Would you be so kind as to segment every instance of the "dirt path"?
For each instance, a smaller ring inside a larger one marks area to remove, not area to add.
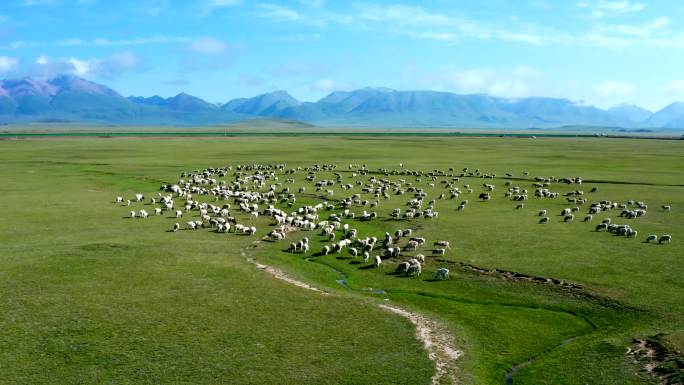
[[[416,327],[416,338],[422,342],[430,360],[434,362],[436,371],[431,380],[431,385],[437,385],[441,383],[442,379],[448,379],[448,383],[455,384],[457,383],[456,375],[457,371],[456,361],[463,355],[463,351],[459,350],[454,347],[454,338],[449,333],[445,326],[427,317],[398,307],[385,304],[379,304],[378,306],[383,309],[408,319]],[[245,252],[241,250],[241,255],[258,268],[267,272],[277,279],[282,280],[290,284],[327,295],[329,293],[290,276],[281,270],[258,262],[252,258],[247,256]]]
[[[451,384],[457,384],[456,374],[457,370],[456,361],[463,355],[463,351],[454,348],[453,343],[453,338],[446,329],[446,327],[429,318],[419,314],[410,312],[404,309],[380,303],[379,307],[406,318],[412,322],[416,328],[416,336],[423,344],[428,353],[429,359],[435,363],[436,371],[432,378],[432,385],[436,385],[441,383],[442,379],[448,379]]]

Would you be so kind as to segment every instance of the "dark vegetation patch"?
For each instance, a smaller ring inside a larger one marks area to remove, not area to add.
[[[627,355],[633,358],[633,362],[641,366],[643,371],[652,377],[658,380],[660,384],[669,385],[679,385],[684,384],[684,356],[681,351],[674,349],[666,342],[664,333],[660,333],[643,339],[634,339],[632,346],[627,350]]]

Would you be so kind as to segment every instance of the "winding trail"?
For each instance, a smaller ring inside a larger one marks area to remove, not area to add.
[[[416,329],[416,337],[423,345],[428,354],[428,358],[435,364],[435,372],[431,379],[431,385],[439,385],[443,379],[448,379],[449,383],[456,384],[458,368],[455,362],[465,353],[454,347],[454,339],[444,324],[420,314],[392,305],[384,304],[377,304],[382,309],[403,317],[409,320]],[[247,256],[243,248],[240,253],[249,262],[258,268],[267,272],[276,278],[298,287],[328,295],[328,292],[291,277],[281,270],[258,262],[254,258]],[[347,289],[354,290],[346,284],[348,276],[344,273],[326,264],[326,265],[344,277],[336,282]],[[380,294],[385,294],[384,290],[361,289],[362,292]],[[261,241],[254,241],[255,245]]]

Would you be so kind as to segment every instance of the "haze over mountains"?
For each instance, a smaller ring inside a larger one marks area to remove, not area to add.
[[[623,104],[606,110],[576,103],[566,99],[540,97],[518,98],[504,98],[478,94],[465,95],[433,91],[402,91],[384,88],[365,88],[353,91],[336,91],[315,102],[300,102],[284,91],[277,91],[248,98],[233,99],[223,104],[214,104],[184,93],[171,97],[125,97],[105,86],[75,76],[66,75],[47,80],[28,78],[3,80],[0,84],[0,123],[42,122],[86,122],[128,125],[204,125],[225,123],[257,118],[277,118],[294,120],[322,126],[384,127],[507,128],[554,128],[566,126],[585,126],[618,127],[630,129],[677,130],[684,128],[684,103],[676,102],[654,113],[637,106]]]

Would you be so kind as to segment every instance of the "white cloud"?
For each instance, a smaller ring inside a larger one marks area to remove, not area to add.
[[[258,16],[269,19],[279,21],[296,21],[302,19],[302,15],[301,15],[296,11],[287,7],[279,5],[268,3],[263,3],[258,5],[262,11]]]
[[[22,0],[18,3],[22,6],[33,6],[50,5],[54,5],[57,3],[56,0]]]
[[[352,90],[356,88],[353,84],[350,83],[337,81],[329,79],[319,79],[312,83],[309,87],[311,91],[328,93],[334,91],[347,91]]]
[[[4,73],[9,72],[17,68],[19,64],[19,59],[17,58],[6,56],[0,56],[0,73]]]
[[[412,67],[406,68],[402,76],[408,83],[409,88],[420,88],[459,93],[463,94],[484,93],[495,96],[508,97],[522,97],[531,96],[541,91],[536,87],[540,82],[541,72],[528,66],[520,65],[507,70],[497,70],[487,67],[467,69],[462,69],[450,67],[435,71],[426,72]]]
[[[81,76],[89,75],[93,68],[96,64],[96,60],[81,60],[74,58],[66,59],[66,62],[71,64],[73,68],[71,72],[76,75]]]
[[[640,37],[645,38],[650,37],[655,32],[666,28],[670,23],[670,19],[666,17],[658,17],[647,23],[627,25],[623,24],[617,25],[613,24],[605,25],[600,25],[597,29],[602,33],[615,34]]]
[[[578,7],[588,9],[590,12],[589,16],[592,18],[614,17],[633,12],[640,12],[645,9],[645,5],[639,2],[633,2],[625,0],[624,1],[620,1],[598,0],[597,2],[592,2],[592,3],[584,1],[577,3]]]
[[[220,7],[231,7],[240,5],[244,2],[241,0],[211,0],[208,2],[208,6],[217,8]]]
[[[218,39],[211,37],[202,37],[194,40],[189,43],[188,49],[192,52],[200,54],[209,55],[213,55],[225,53],[229,48],[228,44]]]
[[[684,80],[675,80],[664,86],[660,87],[660,90],[670,95],[672,95],[678,97],[684,96]]]
[[[407,31],[406,34],[411,37],[438,41],[445,42],[454,43],[460,40],[458,35],[453,33],[443,32],[419,32]]]
[[[593,88],[594,92],[601,97],[607,98],[616,97],[622,97],[630,95],[634,93],[635,87],[631,84],[626,82],[614,81],[610,80],[594,85]]]
[[[299,0],[300,3],[306,6],[313,7],[319,7],[323,6],[326,2],[326,0]]]
[[[160,44],[165,44],[182,43],[191,40],[189,37],[181,36],[156,36],[154,37],[138,38],[118,40],[110,40],[106,38],[98,38],[89,40],[85,40],[77,38],[72,38],[62,39],[51,42],[14,41],[4,45],[0,45],[0,49],[17,49],[37,47],[86,46],[118,46],[137,45]]]
[[[108,57],[100,59],[96,58],[88,59],[83,59],[74,57],[64,58],[53,60],[45,55],[40,55],[36,60],[33,66],[30,70],[30,75],[41,77],[50,77],[61,74],[71,74],[84,77],[91,76],[109,78],[116,77],[125,72],[134,70],[140,67],[141,61],[134,53],[125,51],[115,53]]]

